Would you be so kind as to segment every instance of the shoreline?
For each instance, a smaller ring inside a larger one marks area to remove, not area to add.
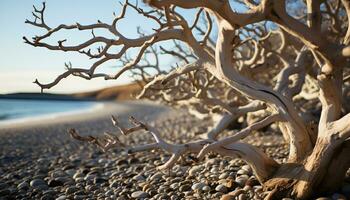
[[[68,117],[68,118],[85,114],[89,114],[93,112],[97,112],[104,108],[106,103],[107,102],[96,102],[95,104],[89,107],[83,109],[77,110],[67,111],[57,112],[46,114],[42,114],[35,116],[27,116],[19,118],[0,120],[0,130],[3,128],[9,128],[19,126],[24,126],[30,124],[37,124],[44,121],[52,121],[62,119]],[[65,119],[68,120],[70,119]]]
[[[0,122],[0,130],[15,129],[20,129],[37,128],[63,124],[73,124],[81,122],[94,121],[102,119],[109,119],[111,115],[122,115],[126,113],[131,113],[146,105],[158,107],[164,107],[154,103],[146,101],[121,101],[117,102],[113,101],[103,101],[99,102],[96,102],[96,105],[92,105],[91,107],[80,110],[69,111],[47,114],[40,115],[32,117],[26,117],[22,118],[5,120]]]

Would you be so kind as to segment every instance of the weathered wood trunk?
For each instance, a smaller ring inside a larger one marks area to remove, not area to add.
[[[324,138],[318,139],[312,152],[302,164],[294,163],[287,163],[282,165],[272,176],[269,180],[264,183],[264,189],[274,191],[266,198],[271,199],[279,199],[288,196],[298,199],[307,199],[334,191],[340,188],[343,182],[346,172],[349,168],[350,160],[349,156],[350,150],[350,143],[348,142],[343,143],[340,139],[331,137],[328,139]]]

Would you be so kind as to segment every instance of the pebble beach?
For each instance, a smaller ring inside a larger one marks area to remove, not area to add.
[[[262,191],[262,187],[252,173],[251,167],[241,160],[211,154],[203,161],[195,162],[190,155],[184,156],[183,160],[170,170],[160,171],[156,168],[169,159],[170,155],[164,151],[158,150],[129,154],[117,149],[104,152],[93,145],[74,140],[67,134],[67,129],[74,128],[84,135],[100,135],[104,132],[116,132],[109,118],[111,114],[118,115],[121,122],[127,125],[127,118],[131,115],[138,119],[156,127],[165,139],[174,143],[182,143],[197,139],[212,126],[212,122],[208,120],[199,120],[191,116],[184,110],[174,109],[149,103],[127,102],[116,105],[112,103],[101,110],[94,113],[68,117],[61,119],[49,120],[10,126],[0,128],[0,199],[25,199],[58,200],[71,199],[75,200],[92,199],[110,200],[145,199],[168,199],[172,200],[189,199],[236,199],[240,200],[257,199],[262,199],[267,195]],[[260,147],[270,156],[281,162],[287,157],[287,147],[281,136],[271,131],[252,133],[245,141]],[[127,145],[143,144],[154,142],[152,137],[148,133],[141,132],[120,138]],[[318,200],[335,199],[347,199],[350,195],[350,184],[345,181],[344,186],[337,192],[324,197],[317,197]],[[232,134],[232,130],[227,130],[222,136]]]

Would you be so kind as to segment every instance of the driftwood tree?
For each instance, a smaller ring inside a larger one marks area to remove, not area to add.
[[[175,106],[186,106],[199,117],[215,117],[216,122],[210,132],[204,133],[204,139],[184,144],[173,144],[162,139],[156,129],[131,117],[134,128],[125,128],[120,125],[116,117],[113,122],[125,136],[139,130],[147,130],[155,139],[155,143],[131,147],[123,145],[114,134],[104,137],[82,137],[74,129],[69,132],[76,139],[91,142],[106,150],[113,148],[125,148],[130,152],[163,149],[173,155],[160,169],[171,168],[182,155],[190,152],[197,153],[200,160],[209,152],[241,158],[251,165],[256,176],[266,191],[271,191],[267,198],[277,198],[284,196],[306,199],[315,194],[334,190],[340,186],[350,165],[350,142],[349,86],[350,28],[349,24],[350,10],[350,0],[331,0],[327,1],[315,0],[296,1],[276,0],[238,0],[234,1],[220,0],[150,0],[145,2],[148,8],[142,8],[127,1],[122,6],[120,15],[115,17],[111,24],[101,22],[85,25],[81,24],[50,26],[44,21],[45,3],[41,9],[34,7],[34,20],[27,23],[44,30],[44,34],[23,41],[33,46],[59,51],[71,51],[83,54],[96,61],[89,68],[76,68],[67,64],[67,70],[50,83],[45,84],[35,80],[42,90],[49,89],[68,76],[76,76],[88,79],[103,77],[107,80],[116,79],[127,71],[131,71],[134,77],[141,77],[143,88],[139,98],[160,99]],[[251,133],[275,123],[289,145],[289,155],[286,163],[279,163],[254,146],[239,141]],[[133,39],[121,34],[117,28],[118,21],[124,18],[129,9],[158,24],[149,35],[139,31],[141,37]],[[92,31],[91,39],[76,45],[66,45],[66,39],[60,40],[55,45],[46,41],[55,34],[67,30]],[[241,115],[246,119],[245,127],[231,136],[219,140],[217,136]],[[114,74],[96,73],[97,69],[110,59],[120,62],[124,65]],[[177,67],[162,69],[160,55],[168,54],[177,59]],[[111,36],[96,35],[93,30],[106,30]],[[184,16],[181,9],[191,9],[195,14],[191,16]],[[139,52],[134,57],[126,56],[131,48]],[[165,41],[173,41],[173,46],[161,44]],[[155,56],[150,61],[146,56]],[[236,7],[243,12],[235,11]]]

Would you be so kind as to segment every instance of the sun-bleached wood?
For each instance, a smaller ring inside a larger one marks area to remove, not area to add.
[[[202,139],[184,144],[174,144],[170,141],[165,141],[156,128],[132,118],[130,120],[133,125],[130,129],[123,127],[116,117],[112,117],[112,122],[123,135],[135,134],[139,131],[146,131],[154,137],[154,143],[131,147],[122,143],[116,134],[107,133],[102,137],[82,136],[74,129],[70,130],[70,135],[75,139],[92,143],[106,151],[111,148],[121,148],[131,152],[161,149],[172,154],[171,158],[158,169],[171,168],[184,154],[197,153],[200,161],[209,151],[245,160],[251,167],[267,193],[266,199],[279,199],[286,196],[301,199],[308,199],[321,192],[329,192],[340,187],[346,172],[350,166],[348,139],[350,135],[350,109],[345,101],[349,101],[350,89],[349,79],[350,35],[349,19],[350,15],[350,4],[348,0],[330,1],[307,0],[299,3],[306,15],[290,11],[286,0],[240,0],[236,1],[246,8],[245,12],[236,12],[229,0],[147,0],[148,11],[127,1],[122,5],[120,15],[114,17],[111,24],[99,21],[93,24],[48,25],[45,20],[46,3],[41,9],[34,7],[34,21],[26,20],[26,23],[41,29],[45,32],[30,39],[23,37],[24,41],[30,45],[56,51],[77,52],[94,60],[93,64],[86,68],[66,64],[67,70],[50,83],[35,82],[42,90],[51,88],[58,84],[61,80],[70,76],[76,76],[86,79],[102,77],[108,80],[115,80],[127,71],[131,72],[133,77],[139,77],[142,90],[138,97],[161,101],[176,106],[188,108],[191,114],[201,118],[211,117],[214,121],[213,127],[201,135]],[[240,141],[249,134],[275,123],[289,145],[289,155],[286,163],[278,163],[256,147]],[[156,24],[155,28],[148,35],[139,30],[140,37],[131,39],[119,32],[117,26],[119,20],[124,19],[130,9]],[[91,38],[76,45],[67,45],[67,39],[59,40],[55,45],[48,41],[55,33],[71,30],[91,31]],[[240,118],[246,119],[243,127],[231,136],[219,139],[219,135]],[[123,66],[113,74],[98,72],[108,61],[120,61]],[[171,55],[179,62],[168,71],[161,68],[161,54]],[[191,25],[178,8],[196,10]],[[97,29],[109,32],[112,38],[95,33]],[[163,41],[173,41],[173,49],[162,45]],[[126,53],[131,49],[137,49],[136,55],[131,58]],[[154,64],[146,55],[152,55],[155,59]],[[149,73],[148,69],[154,69],[156,74]],[[103,44],[96,49],[93,47]]]

